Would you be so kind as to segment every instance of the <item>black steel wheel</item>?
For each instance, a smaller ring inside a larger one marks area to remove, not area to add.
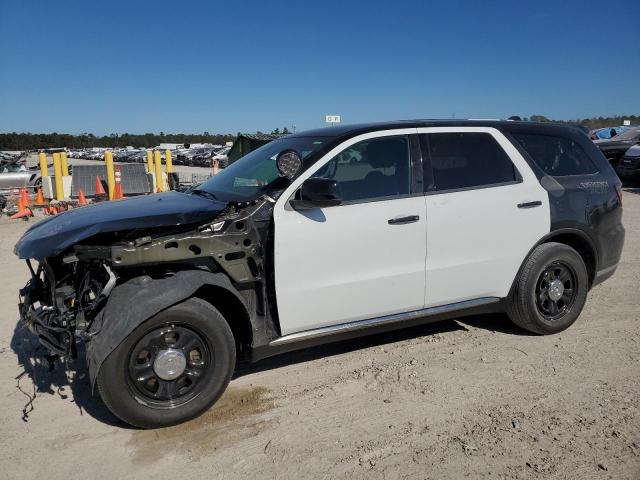
[[[553,334],[568,328],[579,316],[585,303],[589,285],[589,279],[584,260],[577,251],[567,245],[553,242],[538,245],[525,261],[514,283],[507,307],[507,311],[512,321],[529,332],[540,334]]]
[[[214,361],[214,352],[211,352],[201,334],[190,327],[177,324],[167,324],[153,329],[138,341],[129,354],[129,379],[132,387],[148,401],[159,407],[173,408],[189,401],[200,393],[204,378],[211,373],[211,368]]]
[[[536,296],[538,311],[547,319],[551,321],[556,320],[567,314],[571,310],[576,298],[576,275],[572,267],[564,262],[556,261],[546,267],[539,277],[536,288]]]
[[[196,417],[213,405],[226,389],[235,368],[235,341],[228,323],[217,309],[202,299],[191,298],[159,313],[143,323],[109,354],[100,367],[96,381],[99,392],[105,404],[118,418],[131,425],[143,428],[153,428],[174,425]]]

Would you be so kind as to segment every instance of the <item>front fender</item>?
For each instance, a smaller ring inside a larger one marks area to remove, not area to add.
[[[177,272],[169,278],[155,279],[148,276],[137,277],[115,287],[111,293],[107,302],[95,318],[91,330],[92,337],[87,346],[86,357],[92,386],[94,385],[101,365],[111,352],[120,345],[131,332],[146,320],[160,312],[190,297],[200,288],[205,285],[212,285],[224,288],[237,297],[246,310],[246,301],[234,287],[226,275],[198,270],[187,270]]]

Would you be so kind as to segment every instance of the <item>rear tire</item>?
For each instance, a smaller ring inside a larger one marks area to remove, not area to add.
[[[537,246],[526,260],[515,283],[508,307],[508,315],[515,324],[532,333],[545,335],[559,332],[567,328],[576,321],[585,303],[588,290],[588,276],[585,264],[581,256],[572,248],[564,244],[549,242]]]
[[[174,425],[197,417],[213,405],[226,389],[235,367],[235,341],[229,325],[218,310],[202,299],[192,298],[167,309],[141,324],[104,360],[97,377],[97,388],[104,402],[111,412],[127,424],[142,428],[153,428]]]

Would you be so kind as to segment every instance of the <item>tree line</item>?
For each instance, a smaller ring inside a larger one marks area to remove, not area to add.
[[[521,119],[525,121],[529,121],[547,123],[556,123],[576,125],[581,125],[591,130],[608,127],[619,126],[623,125],[623,120],[629,120],[632,125],[640,125],[640,115],[603,117],[596,117],[571,120],[556,120],[550,119],[543,115],[533,115]]]
[[[182,133],[172,134],[159,133],[131,134],[127,133],[98,136],[91,133],[83,133],[79,135],[74,135],[62,133],[0,133],[0,150],[31,150],[60,147],[75,148],[105,147],[109,148],[130,146],[137,147],[153,147],[163,143],[172,143],[185,144],[202,143],[223,144],[228,141],[233,141],[237,135],[229,134],[211,134],[205,131],[201,134],[186,134]],[[583,125],[589,129],[623,125],[623,120],[629,120],[632,125],[640,125],[640,115],[604,117],[598,117],[570,120],[553,120],[537,114],[522,118],[526,121],[548,122]],[[289,134],[287,127],[281,130],[277,128],[270,133],[274,134]]]
[[[95,147],[105,147],[109,148],[130,146],[137,147],[153,147],[163,143],[173,143],[184,144],[203,143],[222,144],[235,139],[236,135],[230,134],[211,134],[207,132],[200,134],[166,134],[162,131],[158,134],[153,133],[137,134],[114,134],[102,136],[97,136],[90,133],[83,133],[79,135],[74,135],[62,133],[0,133],[0,150],[32,150],[50,148],[64,147],[77,149]]]

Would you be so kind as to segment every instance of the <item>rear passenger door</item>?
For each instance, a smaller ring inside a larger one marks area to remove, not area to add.
[[[421,149],[424,162],[424,179],[426,188],[427,230],[426,282],[425,307],[444,305],[472,299],[488,297],[505,297],[522,262],[529,251],[550,229],[548,196],[525,161],[516,149],[500,131],[487,127],[434,127],[419,129]]]

